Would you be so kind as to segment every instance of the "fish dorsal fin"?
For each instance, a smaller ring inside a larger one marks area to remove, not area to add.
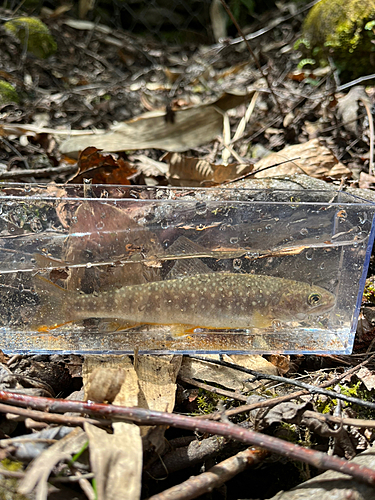
[[[204,274],[213,273],[212,269],[202,262],[198,255],[207,253],[206,249],[200,245],[181,235],[167,250],[168,254],[176,256],[176,261],[174,265],[167,275],[166,279],[174,279],[185,276],[192,276],[198,274]]]

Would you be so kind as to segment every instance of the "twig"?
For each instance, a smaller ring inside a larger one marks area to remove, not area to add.
[[[249,42],[243,32],[225,0],[220,0],[221,3],[232,21],[241,37],[242,37],[256,65],[262,76],[266,81],[267,85],[276,104],[278,108],[280,115],[284,117],[284,114],[280,104],[275,94],[269,81],[268,76],[263,70],[258,60],[253,51]]]
[[[374,122],[373,117],[369,104],[366,99],[365,99],[361,96],[359,96],[359,100],[361,101],[365,108],[369,123],[370,142],[369,163],[369,175],[374,176]]]
[[[222,395],[226,397],[234,399],[245,402],[247,401],[248,397],[243,395],[238,394],[233,391],[229,391],[212,386],[195,380],[191,378],[185,377],[179,377],[180,380],[186,383],[202,389],[210,392],[214,394]]]
[[[325,422],[329,422],[341,425],[346,425],[354,427],[366,428],[370,428],[375,429],[375,420],[357,419],[351,418],[339,417],[327,414],[323,414],[309,410],[307,410],[302,414],[309,418],[314,418],[321,421]]]
[[[149,498],[148,500],[191,500],[196,498],[217,488],[250,466],[256,465],[264,460],[268,453],[262,450],[247,449],[225,460],[198,476],[193,476],[182,483],[166,490]]]
[[[0,179],[17,179],[27,177],[34,177],[36,178],[47,177],[51,174],[72,173],[76,172],[77,168],[75,165],[65,165],[58,167],[50,167],[38,169],[33,169],[17,170],[5,172],[0,172]]]
[[[250,34],[246,35],[246,40],[252,40],[261,36],[267,33],[272,30],[277,26],[284,23],[297,16],[309,9],[321,0],[313,0],[313,1],[303,6],[303,7],[292,14],[274,19],[268,26]],[[244,41],[242,35],[241,37],[235,38],[229,41],[230,42],[225,41],[225,43],[220,43],[212,47],[219,52],[229,45],[230,46],[238,44]]]
[[[254,382],[255,380],[266,379],[286,384],[290,384],[307,390],[311,394],[321,394],[333,398],[340,399],[345,401],[372,409],[375,409],[375,403],[374,403],[357,398],[338,393],[334,391],[329,391],[325,389],[293,379],[262,373],[231,363],[219,360],[207,359],[197,356],[193,356],[187,355],[191,358],[219,365],[226,367],[233,368],[239,371],[252,375],[253,379],[247,379],[247,381]]]
[[[26,418],[32,418],[33,420],[69,426],[78,426],[82,427],[85,422],[95,425],[108,426],[111,422],[104,419],[92,419],[79,416],[60,415],[60,414],[47,413],[43,411],[31,410],[27,408],[22,408],[6,404],[0,403],[0,413],[8,413],[22,416]],[[5,441],[8,445],[9,438],[4,440],[0,440],[0,448]]]
[[[350,475],[360,482],[375,486],[375,470],[325,454],[321,452],[305,448],[276,438],[243,428],[237,425],[230,423],[217,422],[194,418],[188,416],[155,411],[137,407],[127,407],[98,403],[36,397],[12,392],[0,391],[0,400],[15,405],[53,412],[75,412],[133,422],[139,425],[164,425],[193,431],[219,435],[250,445],[254,445],[294,460],[302,461],[319,469],[332,469]]]

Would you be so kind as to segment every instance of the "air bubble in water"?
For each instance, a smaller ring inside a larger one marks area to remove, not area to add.
[[[104,222],[103,221],[99,221],[96,225],[97,229],[103,229],[104,226]]]
[[[237,258],[233,260],[233,269],[235,270],[239,270],[241,268],[242,264],[242,260]]]
[[[303,228],[300,230],[300,234],[302,235],[306,235],[308,234],[308,230],[307,228]]]
[[[161,228],[163,229],[167,229],[169,226],[170,225],[168,220],[162,220],[161,223]]]
[[[267,224],[265,227],[266,230],[270,230],[272,227],[272,225],[271,224]]]
[[[207,211],[207,206],[205,202],[197,202],[195,208],[196,214],[199,215],[204,215]]]
[[[239,239],[238,237],[232,237],[231,239],[230,237],[230,242],[231,244],[235,244],[238,243]]]
[[[308,249],[305,255],[307,260],[312,260],[313,256],[313,249]]]
[[[359,220],[360,224],[364,224],[367,220],[367,213],[365,212],[362,213],[364,214],[359,214]]]

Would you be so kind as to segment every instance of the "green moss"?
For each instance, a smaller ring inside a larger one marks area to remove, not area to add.
[[[3,80],[0,80],[0,105],[3,105],[8,104],[14,102],[14,103],[18,103],[19,102],[19,98],[17,93],[14,87],[9,83]]]
[[[200,414],[207,414],[212,413],[216,411],[219,403],[220,402],[225,405],[230,399],[225,396],[217,394],[201,389],[199,389],[199,394],[197,398],[197,406]]]
[[[27,51],[42,59],[45,59],[55,53],[57,49],[57,45],[47,26],[37,18],[27,17],[21,17],[9,21],[4,24],[5,29],[17,37],[22,44],[27,44]]]
[[[369,302],[375,304],[375,285],[374,278],[370,278],[366,280],[366,282],[363,297],[364,301]]]
[[[368,391],[361,381],[357,381],[357,382],[344,385],[339,384],[341,395],[351,396],[366,401],[372,402],[374,400],[375,390]],[[342,401],[343,407],[351,407],[356,413],[358,418],[369,419],[374,419],[375,415],[375,411],[360,405],[354,404],[344,401]],[[330,413],[337,405],[337,398],[323,400],[319,399],[316,404],[317,411],[324,414]],[[332,390],[332,388],[328,388],[328,390]]]
[[[322,0],[309,11],[304,23],[302,36],[311,44],[309,49],[305,46],[304,53],[317,59],[326,59],[331,56],[343,80],[354,78],[368,74],[373,73],[375,68],[375,46],[373,42],[375,38],[372,22],[375,18],[375,0]]]
[[[9,478],[0,475],[0,500],[10,500],[8,499],[17,500],[26,500],[26,497],[22,495],[17,493],[19,483],[19,479],[15,478]],[[11,472],[18,471],[22,471],[23,467],[21,463],[19,462],[8,459],[1,460],[1,468]]]

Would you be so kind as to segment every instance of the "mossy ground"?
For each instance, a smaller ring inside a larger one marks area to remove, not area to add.
[[[303,39],[307,41],[305,45],[304,54],[313,58],[318,65],[323,66],[328,64],[328,58],[331,57],[336,67],[339,71],[341,80],[348,80],[375,72],[375,47],[374,43],[375,38],[373,22],[375,18],[375,0],[322,0],[311,9],[303,25]]]
[[[9,83],[3,80],[0,80],[0,105],[5,105],[11,103],[17,103],[19,102],[19,98],[17,92],[13,86]]]
[[[9,21],[4,24],[5,29],[12,33],[23,45],[27,44],[27,51],[33,54],[38,58],[45,59],[55,53],[57,49],[57,45],[48,28],[43,22],[36,18],[30,17],[21,17]]]

